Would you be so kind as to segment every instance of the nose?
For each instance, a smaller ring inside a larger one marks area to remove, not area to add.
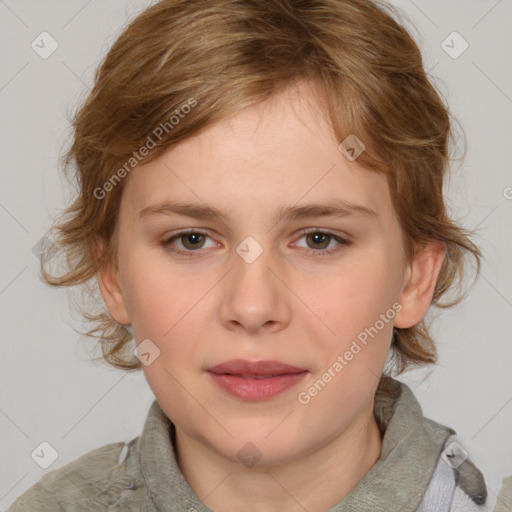
[[[243,242],[232,255],[233,266],[222,283],[221,301],[219,313],[221,322],[228,329],[238,329],[253,334],[259,331],[276,332],[286,327],[290,320],[290,309],[289,304],[290,294],[285,285],[286,277],[276,258],[274,258],[271,250],[267,250],[258,243],[257,247],[252,240],[245,246]]]

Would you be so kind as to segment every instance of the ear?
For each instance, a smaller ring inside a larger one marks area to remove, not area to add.
[[[407,268],[401,293],[398,302],[402,305],[402,309],[395,316],[394,326],[400,328],[409,328],[419,323],[425,316],[431,303],[438,277],[444,260],[446,245],[443,241],[429,241],[423,248],[419,250]]]
[[[125,301],[119,281],[119,274],[116,266],[113,263],[108,265],[101,265],[97,273],[97,278],[101,294],[106,304],[112,318],[118,323],[126,325],[130,324],[131,320],[127,310]],[[98,242],[93,249],[97,261],[101,260],[100,256],[102,252],[102,245]]]

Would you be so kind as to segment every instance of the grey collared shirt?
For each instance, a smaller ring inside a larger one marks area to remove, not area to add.
[[[49,472],[12,504],[7,512],[122,512],[211,512],[193,492],[177,465],[173,447],[174,427],[155,399],[150,408],[141,435],[126,443],[113,443],[93,450],[61,468]],[[327,512],[354,512],[387,511],[414,512],[419,508],[446,442],[455,431],[424,417],[420,405],[407,385],[391,378],[397,395],[390,398],[375,396],[374,414],[383,435],[382,449],[380,458],[349,494]]]

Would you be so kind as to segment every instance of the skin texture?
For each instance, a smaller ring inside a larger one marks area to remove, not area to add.
[[[373,413],[374,396],[390,347],[393,325],[404,328],[417,324],[428,310],[444,254],[444,244],[432,243],[407,265],[402,248],[400,227],[393,208],[386,179],[343,157],[318,95],[304,81],[242,111],[173,147],[152,163],[139,167],[127,178],[117,226],[118,262],[98,275],[101,292],[115,321],[132,325],[137,343],[149,338],[161,354],[142,370],[157,400],[176,428],[178,464],[192,489],[214,511],[324,511],[344,498],[380,457],[381,437]],[[206,368],[234,358],[281,361],[309,370],[302,382],[277,396],[260,402],[246,401],[228,395],[213,384]],[[374,324],[396,302],[401,309],[335,377],[305,405],[298,401],[298,393],[309,389],[349,347],[358,334]],[[349,201],[375,210],[376,216],[354,214],[341,217],[314,217],[276,222],[273,217],[283,206],[332,202]],[[179,201],[226,209],[223,221],[161,214],[139,216],[140,211],[162,201]],[[250,235],[264,251],[249,264],[235,250]],[[250,441],[262,457],[251,467],[243,464],[236,453]],[[350,245],[341,245],[334,237],[318,238],[299,232],[303,229],[330,233],[351,240]],[[186,228],[196,228],[207,235],[195,239],[185,235],[164,246],[166,240]],[[194,254],[190,257],[170,253],[171,247]]]

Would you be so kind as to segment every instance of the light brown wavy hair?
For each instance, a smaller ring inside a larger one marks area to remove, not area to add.
[[[449,218],[443,195],[443,181],[450,165],[454,120],[424,69],[419,48],[405,26],[404,15],[391,5],[365,0],[161,0],[141,13],[122,32],[95,73],[95,82],[90,94],[72,117],[72,141],[60,163],[76,185],[77,196],[55,224],[50,235],[65,261],[58,274],[41,265],[44,281],[55,286],[85,285],[102,305],[100,309],[84,309],[83,314],[93,324],[86,334],[99,339],[104,360],[112,366],[127,370],[141,369],[140,361],[134,357],[131,332],[111,318],[100,297],[95,277],[104,264],[116,263],[115,228],[121,196],[131,167],[135,166],[133,155],[152,139],[154,145],[143,159],[146,164],[174,145],[210,127],[214,123],[301,80],[311,80],[323,94],[334,131],[340,142],[353,133],[367,146],[357,162],[387,176],[393,202],[401,227],[405,254],[409,263],[420,246],[435,239],[446,243],[445,259],[437,281],[431,304],[445,309],[461,301],[466,256],[474,257],[478,274],[481,254],[468,232]],[[390,359],[398,375],[411,365],[425,365],[437,362],[436,350],[426,320],[407,329],[394,328]],[[104,244],[104,253],[95,257],[94,247],[98,240]],[[187,115],[183,115],[184,105],[197,102]],[[155,136],[156,127],[167,126],[160,138]],[[388,377],[385,371],[380,384]],[[172,115],[180,122],[170,121]]]

